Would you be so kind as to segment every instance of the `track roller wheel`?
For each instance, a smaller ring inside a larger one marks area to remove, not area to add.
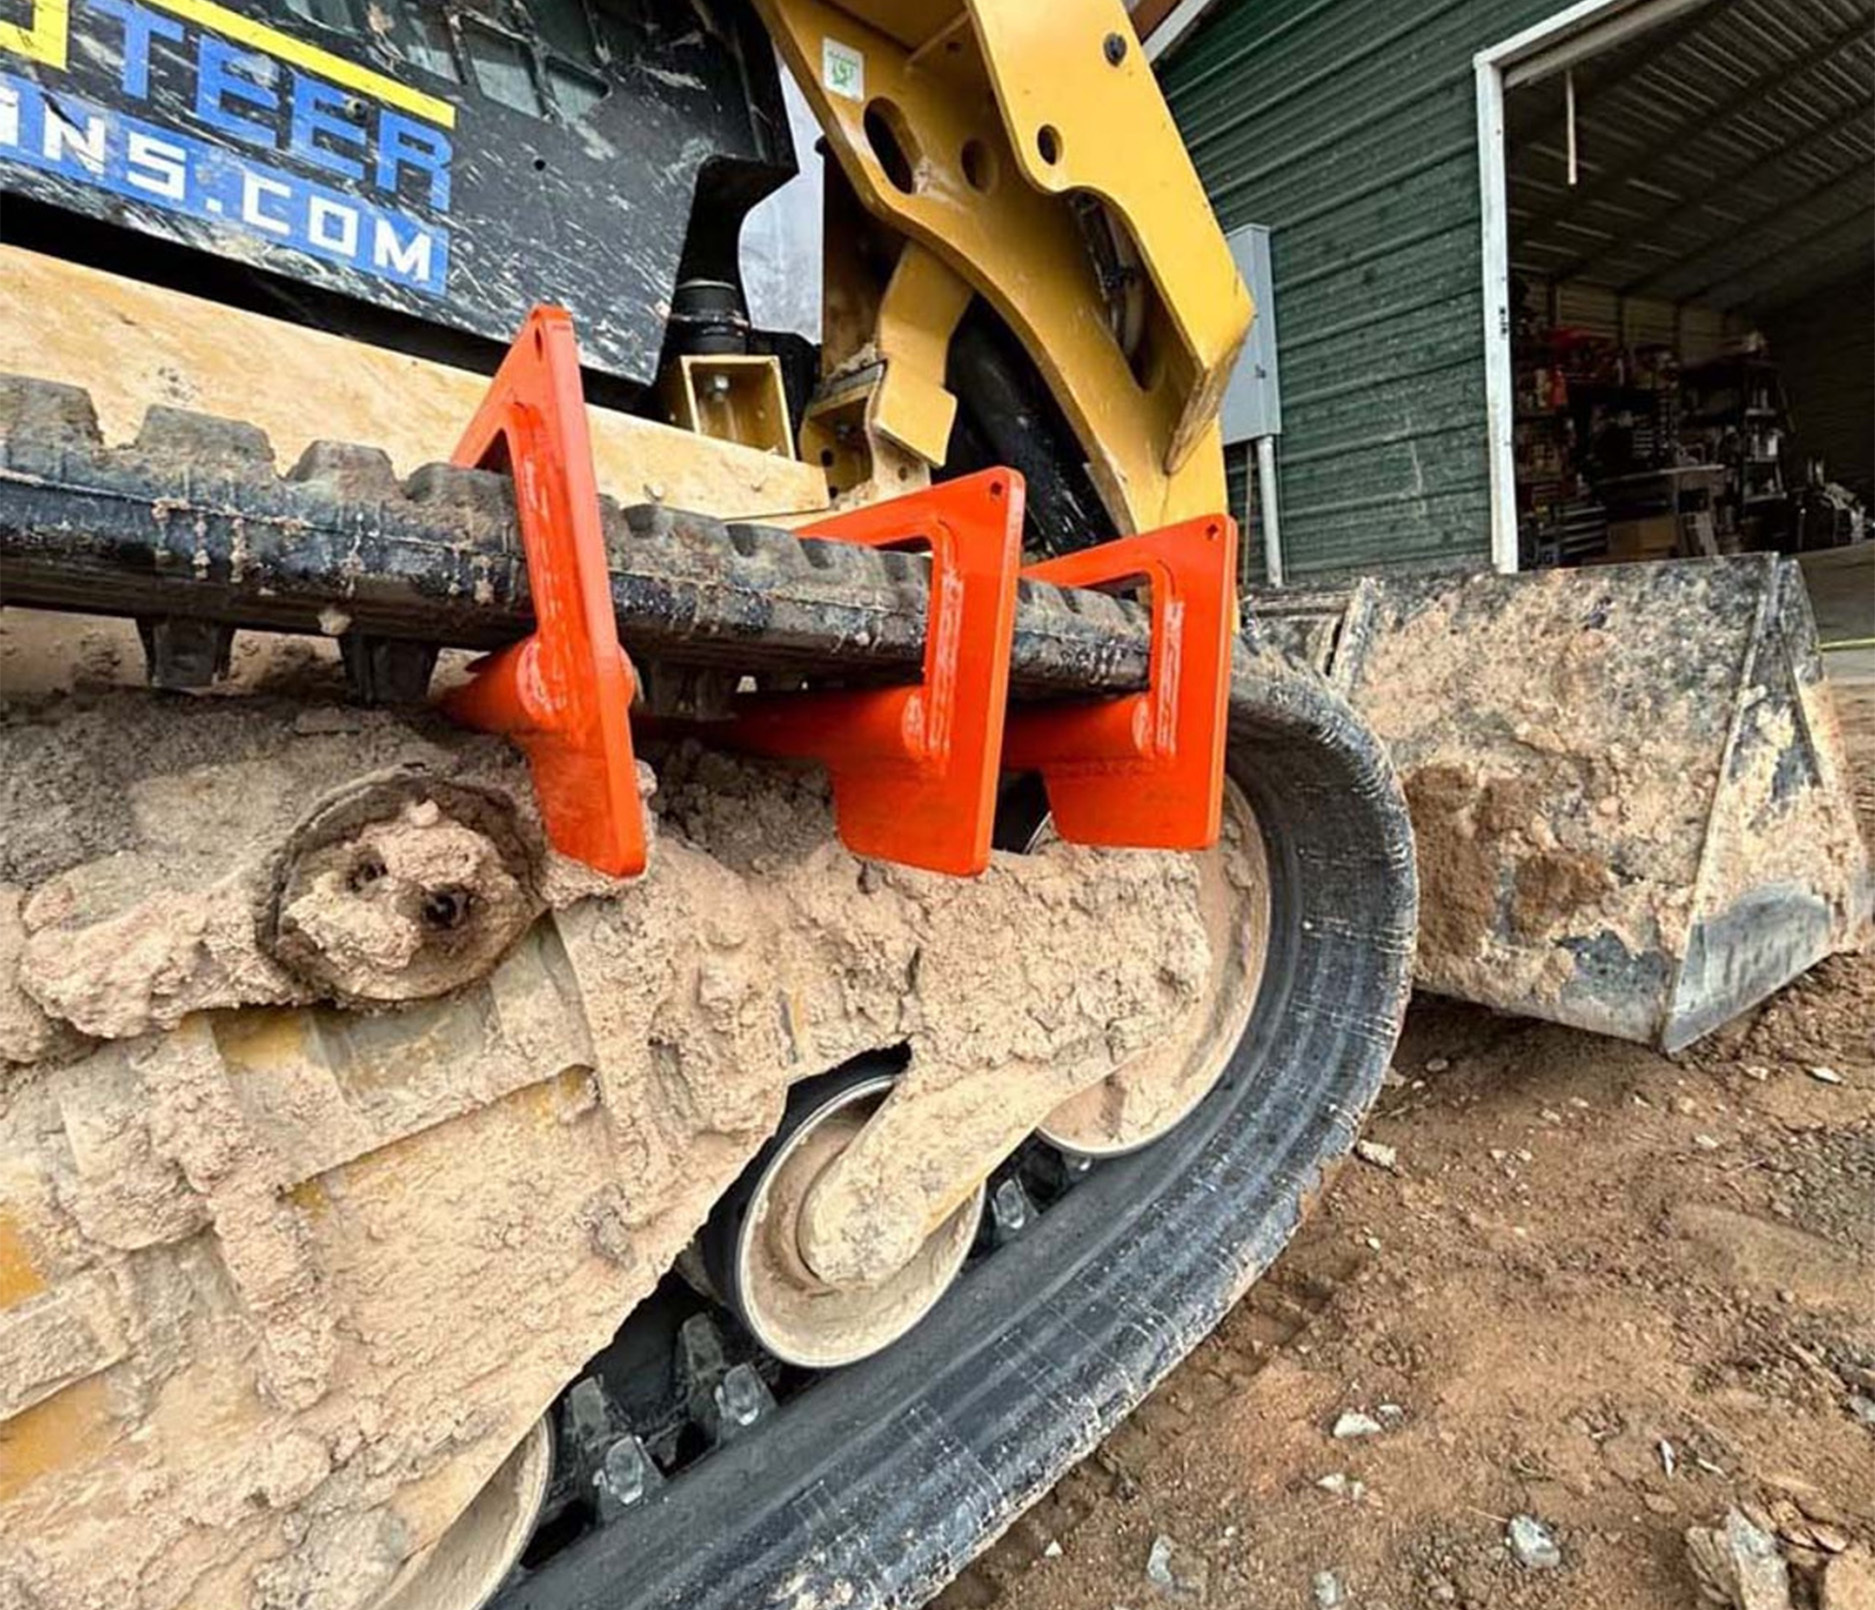
[[[548,1418],[537,1420],[478,1495],[432,1546],[409,1559],[372,1610],[483,1610],[521,1558],[541,1512],[553,1471],[553,1438]]]
[[[818,1279],[800,1254],[798,1235],[801,1213],[813,1185],[890,1093],[898,1072],[891,1058],[872,1056],[794,1087],[779,1130],[713,1214],[702,1243],[710,1280],[761,1346],[786,1363],[823,1370],[854,1363],[892,1345],[929,1313],[962,1270],[981,1219],[986,1192],[981,1184],[908,1261],[882,1283],[861,1289],[836,1289]]]

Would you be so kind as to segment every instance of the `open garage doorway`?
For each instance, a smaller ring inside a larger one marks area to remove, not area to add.
[[[1494,550],[1501,569],[1768,551],[1809,554],[1865,542],[1875,473],[1875,8],[1866,0],[1656,0],[1649,4],[1582,4],[1479,58],[1493,448]]]

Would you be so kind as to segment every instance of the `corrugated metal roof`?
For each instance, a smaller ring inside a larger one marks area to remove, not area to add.
[[[1561,80],[1514,91],[1508,98],[1513,261],[1527,272],[1607,286],[1622,294],[1729,309],[1764,310],[1840,277],[1870,256],[1875,228],[1875,12],[1868,0],[1711,0],[1694,13],[1576,69],[1579,184],[1568,185]]]
[[[1225,228],[1256,221],[1272,228],[1285,430],[1280,446],[1281,513],[1288,570],[1296,577],[1377,566],[1483,564],[1490,547],[1473,55],[1564,9],[1564,0],[1226,0],[1162,66],[1169,100]],[[1601,144],[1584,121],[1585,177],[1611,181],[1607,199],[1573,222],[1585,249],[1620,233],[1614,210],[1682,209],[1704,218],[1715,200],[1697,189],[1733,164],[1752,184],[1724,218],[1728,244],[1648,296],[1667,299],[1695,278],[1731,277],[1724,294],[1759,299],[1772,268],[1750,260],[1759,251],[1790,255],[1813,230],[1827,231],[1854,184],[1763,225],[1760,248],[1738,239],[1749,209],[1824,183],[1860,149],[1870,86],[1866,44],[1849,37],[1871,0],[1712,0],[1689,24],[1663,24],[1628,49],[1655,48],[1654,65],[1602,86],[1593,75],[1615,59],[1577,69],[1585,119],[1603,108],[1632,139]],[[1534,187],[1561,175],[1557,85],[1530,88],[1532,160],[1513,197],[1527,218],[1549,203]],[[1684,140],[1717,115],[1728,121],[1702,138],[1700,156],[1621,175],[1651,134]],[[1744,164],[1771,156],[1812,104],[1833,106],[1838,125],[1756,176]],[[1733,117],[1725,100],[1784,66],[1791,76]],[[1661,263],[1644,254],[1606,271],[1637,278]],[[1705,230],[1667,218],[1675,242],[1699,244]],[[1715,18],[1724,21],[1717,39],[1698,37]],[[1687,77],[1668,71],[1672,46]]]

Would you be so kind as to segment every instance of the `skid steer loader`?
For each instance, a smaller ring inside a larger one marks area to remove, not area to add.
[[[378,1610],[920,1604],[1140,1399],[1275,1256],[1379,1089],[1415,966],[1431,988],[1632,1037],[1679,1043],[1849,940],[1868,903],[1802,604],[1771,565],[1371,584],[1238,608],[1216,407],[1252,311],[1118,0],[16,0],[0,9],[0,1452],[0,1605]],[[819,175],[819,249],[772,251],[777,200]]]
[[[1238,634],[1216,405],[1252,311],[1119,3],[576,0],[27,0],[0,11],[0,679],[0,1603],[44,1610],[916,1605],[1109,1429],[1205,1332],[1281,1247],[1380,1085],[1410,985],[1416,887],[1406,806],[1380,744],[1323,678]],[[819,341],[757,315],[741,273],[746,220],[802,166],[825,162]],[[792,137],[784,74],[802,89],[825,156]]]

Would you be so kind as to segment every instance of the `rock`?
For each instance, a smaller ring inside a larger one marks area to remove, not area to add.
[[[335,706],[311,706],[298,713],[293,724],[294,734],[301,736],[317,736],[354,734],[364,731],[364,715],[358,710]]]
[[[1396,1148],[1373,1140],[1361,1139],[1356,1142],[1354,1150],[1357,1157],[1373,1166],[1388,1172],[1398,1172],[1398,1156]]]
[[[1862,1548],[1854,1548],[1833,1558],[1823,1572],[1817,1610],[1875,1610],[1875,1557]]]
[[[1150,1546],[1145,1573],[1148,1581],[1164,1596],[1192,1603],[1203,1603],[1208,1595],[1209,1563],[1176,1543],[1165,1534],[1158,1534]]]
[[[1051,1559],[1060,1558],[1064,1552],[1062,1545],[1057,1539],[1050,1538],[1043,1550],[1043,1557]]]
[[[1442,1057],[1433,1057],[1423,1065],[1426,1072],[1435,1074],[1445,1072],[1451,1065],[1449,1059]]]
[[[1319,1610],[1337,1610],[1348,1603],[1339,1579],[1333,1571],[1317,1571],[1312,1578],[1312,1590],[1314,1602]]]
[[[1728,1511],[1722,1526],[1716,1528],[1692,1527],[1685,1533],[1688,1563],[1707,1602],[1734,1610],[1791,1610],[1789,1569],[1772,1535],[1735,1508]]]
[[[1849,1407],[1852,1414],[1865,1425],[1875,1429],[1875,1399],[1857,1392],[1849,1397]]]
[[[1560,1548],[1549,1530],[1532,1516],[1518,1514],[1510,1520],[1507,1530],[1507,1539],[1513,1555],[1522,1566],[1534,1570],[1552,1570],[1560,1567],[1562,1560]]]
[[[1802,1515],[1813,1521],[1839,1527],[1851,1524],[1843,1511],[1809,1480],[1787,1472],[1778,1472],[1765,1477],[1762,1483],[1769,1493],[1790,1499]]]
[[[1718,1138],[1706,1133],[1699,1133],[1694,1136],[1694,1144],[1698,1149],[1706,1151],[1715,1151],[1720,1149],[1722,1144]]]
[[[1375,1418],[1361,1411],[1345,1411],[1336,1419],[1331,1430],[1332,1437],[1338,1440],[1347,1440],[1381,1434],[1384,1428]]]
[[[1364,1483],[1341,1472],[1335,1472],[1318,1479],[1315,1485],[1326,1492],[1358,1502],[1364,1498],[1365,1492]]]
[[[1377,1405],[1374,1415],[1387,1427],[1392,1429],[1404,1421],[1407,1411],[1403,1406],[1395,1403],[1388,1402]]]
[[[1824,1084],[1833,1086],[1843,1084],[1843,1077],[1834,1069],[1827,1066],[1814,1066],[1807,1069],[1808,1074],[1812,1079]]]
[[[1765,1518],[1770,1522],[1776,1536],[1782,1543],[1802,1548],[1813,1548],[1816,1541],[1809,1523],[1798,1505],[1788,1497],[1777,1497],[1767,1500]],[[1761,1525],[1754,1510],[1746,1517]]]

